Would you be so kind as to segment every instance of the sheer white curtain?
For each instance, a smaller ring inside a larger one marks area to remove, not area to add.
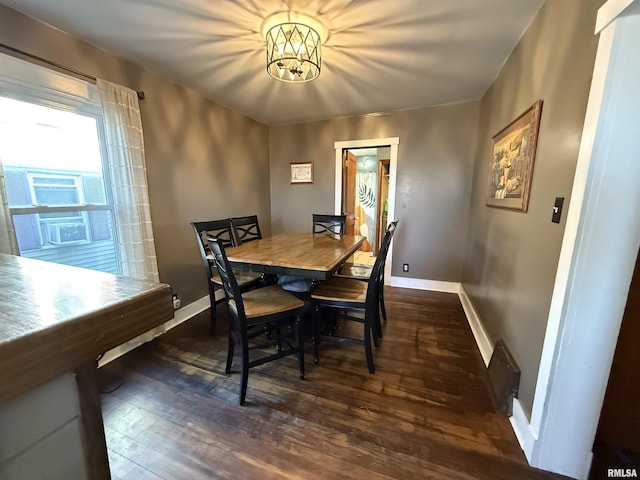
[[[97,85],[103,110],[108,165],[116,219],[117,238],[122,269],[124,275],[157,282],[159,277],[151,222],[147,183],[143,135],[137,92],[127,88],[98,78]],[[169,327],[163,324],[107,352],[100,361],[101,366],[140,345],[166,332]]]
[[[151,222],[146,173],[143,136],[137,93],[128,88],[98,79],[97,84],[103,109],[108,162],[116,219],[117,239],[119,244],[120,260],[123,274],[129,276],[158,282],[158,270]]]
[[[17,255],[18,251],[13,223],[9,209],[7,195],[5,185],[4,171],[2,165],[2,160],[0,157],[0,253],[3,253]]]

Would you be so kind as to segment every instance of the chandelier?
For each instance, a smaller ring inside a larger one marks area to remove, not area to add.
[[[291,83],[308,82],[318,77],[321,69],[321,45],[320,36],[316,30],[304,24],[291,22],[277,24],[269,29],[266,34],[267,56],[267,72],[275,79]]]

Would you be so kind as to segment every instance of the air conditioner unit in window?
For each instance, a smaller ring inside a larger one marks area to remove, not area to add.
[[[49,241],[53,244],[61,244],[88,240],[86,229],[84,224],[60,223],[49,223],[48,226]]]

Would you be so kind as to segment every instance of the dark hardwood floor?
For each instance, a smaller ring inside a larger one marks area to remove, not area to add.
[[[227,343],[225,326],[226,304],[218,305],[219,335],[209,337],[207,311],[100,369],[105,429],[113,478],[125,480],[170,479],[440,479],[528,480],[565,478],[528,467],[507,417],[495,414],[486,382],[486,371],[456,295],[394,288],[387,288],[384,293],[389,317],[380,346],[375,352],[376,374],[368,374],[362,347],[330,343],[321,344],[320,365],[313,365],[310,344],[306,350],[306,378],[300,381],[294,356],[251,369],[246,406],[238,406],[239,373],[224,374]]]

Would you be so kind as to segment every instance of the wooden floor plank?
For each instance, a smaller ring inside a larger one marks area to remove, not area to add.
[[[320,364],[313,365],[310,344],[306,348],[306,378],[298,379],[296,360],[290,356],[250,370],[246,406],[238,406],[239,373],[224,374],[227,342],[223,327],[215,338],[208,335],[208,311],[100,369],[99,375],[104,391],[102,402],[111,469],[115,479],[306,479],[403,479],[530,480],[563,478],[528,467],[507,418],[495,413],[488,390],[486,371],[456,294],[386,288],[385,297],[389,321],[379,348],[375,350],[376,374],[368,374],[362,346],[321,343]],[[218,306],[219,326],[224,324],[226,305]]]

